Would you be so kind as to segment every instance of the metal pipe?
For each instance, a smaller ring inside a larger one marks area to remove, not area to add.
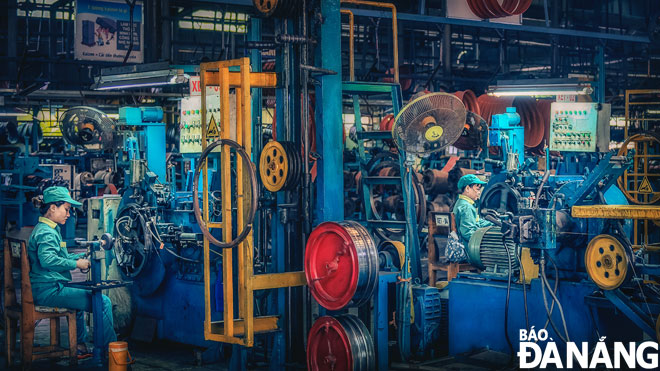
[[[365,5],[369,6],[386,8],[391,10],[392,16],[393,40],[394,76],[394,82],[399,83],[398,39],[397,14],[396,6],[390,3],[384,3],[371,1],[357,0],[341,0],[340,3],[347,3],[359,5]]]
[[[347,9],[340,9],[340,13],[349,15],[349,67],[350,81],[355,81],[354,64],[354,16],[352,11]]]

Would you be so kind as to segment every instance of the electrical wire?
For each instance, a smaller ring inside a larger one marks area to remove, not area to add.
[[[566,342],[570,342],[570,338],[568,332],[565,318],[564,314],[563,307],[560,302],[555,293],[550,291],[550,287],[544,268],[542,268],[543,281],[554,300],[558,301],[557,302],[557,306],[560,312],[560,316],[562,320],[565,336],[566,334]],[[547,256],[555,269],[555,280],[559,280],[558,273],[558,269],[553,259],[549,255]]]
[[[514,349],[511,341],[508,334],[508,318],[511,283],[512,279],[512,267],[511,256],[509,251],[509,247],[506,245],[504,234],[502,237],[502,241],[506,251],[508,259],[508,272],[507,291],[505,305],[504,331],[506,340],[510,351],[510,355],[509,364],[513,364],[514,356]]]
[[[552,311],[548,309],[548,304],[547,297],[545,291],[545,283],[544,277],[545,277],[544,273],[545,269],[545,261],[543,257],[540,265],[542,274],[541,276],[542,288],[541,286],[542,295],[547,316],[547,320],[544,326],[544,330],[549,322],[551,326],[560,339],[565,343],[568,341],[564,338],[552,319]],[[553,298],[552,307],[554,308],[555,302]],[[559,280],[555,280],[556,283]]]

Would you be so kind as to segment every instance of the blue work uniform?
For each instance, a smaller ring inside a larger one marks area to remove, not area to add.
[[[56,223],[45,217],[40,217],[39,222],[30,235],[27,252],[31,268],[30,277],[35,305],[72,309],[77,310],[77,334],[78,344],[84,344],[86,330],[83,311],[92,312],[92,295],[91,291],[63,286],[72,279],[70,271],[76,268],[76,260],[84,257],[84,254],[69,254],[60,234],[60,228]],[[106,350],[109,343],[117,340],[113,325],[112,306],[110,299],[103,294],[103,331]]]
[[[492,223],[486,220],[480,220],[474,201],[465,195],[460,195],[454,206],[453,211],[452,211],[455,217],[457,232],[460,242],[467,248],[470,239],[473,233],[478,229],[493,225]]]

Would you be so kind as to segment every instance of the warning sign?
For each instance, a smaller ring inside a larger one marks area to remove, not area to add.
[[[215,117],[211,117],[211,119],[208,125],[208,128],[206,136],[209,137],[219,137],[220,135],[218,128],[218,127],[214,118]]]
[[[638,189],[638,192],[641,193],[646,193],[650,194],[653,193],[653,190],[649,181],[647,177],[644,177],[644,178]]]

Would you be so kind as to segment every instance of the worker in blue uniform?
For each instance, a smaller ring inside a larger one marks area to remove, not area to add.
[[[60,234],[60,225],[64,225],[69,217],[69,211],[71,207],[78,207],[82,204],[72,199],[67,189],[63,187],[50,187],[45,189],[42,196],[35,199],[35,204],[39,206],[41,216],[38,223],[31,233],[28,244],[28,255],[31,268],[30,277],[35,305],[72,309],[77,310],[77,325],[78,355],[89,355],[85,342],[86,329],[84,319],[84,312],[91,312],[92,306],[92,295],[91,291],[63,286],[72,279],[70,271],[76,268],[83,270],[90,268],[90,261],[85,258],[85,253],[79,254],[69,254]],[[113,327],[112,306],[110,299],[103,294],[103,313],[105,350],[109,343],[116,340],[116,335]]]
[[[473,174],[467,174],[460,178],[457,186],[460,193],[458,199],[454,205],[453,212],[455,219],[457,232],[459,240],[466,248],[472,235],[478,229],[493,225],[487,220],[480,219],[476,208],[475,203],[480,197],[483,187],[486,183]]]

